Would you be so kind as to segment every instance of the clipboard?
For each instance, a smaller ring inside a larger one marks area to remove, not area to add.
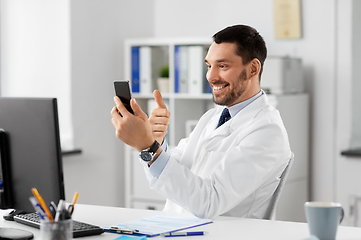
[[[190,216],[180,216],[158,215],[147,217],[136,220],[130,221],[115,225],[103,227],[104,231],[113,233],[135,235],[144,235],[150,237],[158,236],[161,234],[179,231],[212,223],[213,221],[209,219],[201,219],[196,217]]]

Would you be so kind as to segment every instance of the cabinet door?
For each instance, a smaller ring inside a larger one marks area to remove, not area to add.
[[[307,197],[308,195],[308,181],[305,179],[300,179],[302,180],[291,182],[286,182],[282,191],[277,207],[275,216],[276,220],[285,221],[306,222],[305,212],[304,207],[304,203],[308,201]]]
[[[150,189],[148,180],[147,180],[144,172],[143,165],[138,161],[140,161],[138,155],[139,154],[136,150],[132,150],[132,158],[130,164],[132,171],[131,170],[132,186],[132,201],[134,201],[134,199],[144,199],[142,200],[148,199],[152,200],[165,201],[165,198],[163,197],[159,194],[151,189]]]

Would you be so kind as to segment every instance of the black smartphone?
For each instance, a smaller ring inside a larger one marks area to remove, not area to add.
[[[130,87],[129,82],[128,80],[115,80],[114,83],[115,92],[116,96],[118,96],[126,108],[130,113],[134,114],[134,113],[130,105],[131,95]]]

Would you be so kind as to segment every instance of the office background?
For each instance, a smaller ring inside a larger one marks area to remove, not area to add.
[[[274,35],[273,0],[229,0],[225,1],[205,0],[52,0],[1,0],[0,11],[1,80],[0,87],[2,96],[55,96],[59,98],[59,109],[63,146],[69,148],[81,148],[82,154],[63,157],[66,197],[70,199],[74,191],[80,191],[79,203],[115,206],[124,206],[124,185],[123,146],[115,137],[114,129],[110,121],[110,111],[113,106],[113,79],[124,79],[123,44],[125,38],[152,37],[209,37],[226,26],[240,23],[254,26],[266,40],[269,55],[298,57],[302,59],[306,89],[310,96],[310,148],[311,200],[340,201],[344,206],[347,215],[351,194],[361,195],[360,181],[361,159],[341,156],[341,151],[354,147],[360,147],[361,122],[359,105],[353,103],[361,103],[361,97],[356,94],[361,88],[360,71],[361,62],[360,35],[360,0],[301,0],[302,18],[302,38],[292,40],[276,40]]]

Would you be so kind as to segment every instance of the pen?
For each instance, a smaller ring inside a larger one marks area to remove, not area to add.
[[[57,206],[56,205],[52,200],[48,205],[49,205],[49,210],[53,218],[55,218]]]
[[[57,207],[57,206],[54,201],[51,201],[50,204],[55,211],[56,211]]]
[[[41,219],[44,220],[45,218],[45,214],[46,214],[40,205],[36,200],[35,197],[29,197],[29,199],[33,206],[35,210],[38,214]]]
[[[63,212],[65,205],[65,204],[64,200],[60,199],[56,210],[55,221],[58,222],[60,220],[64,220],[60,218],[63,216],[61,216]]]
[[[189,236],[203,235],[206,233],[202,231],[197,231],[195,232],[172,232],[163,234],[164,237],[174,237]]]
[[[127,228],[123,227],[119,227],[113,226],[108,229],[110,232],[117,233],[133,234],[139,233],[139,231],[140,230]]]
[[[49,220],[52,221],[54,220],[48,208],[40,194],[38,192],[36,188],[32,188],[32,192],[34,196],[42,208],[45,212]]]

